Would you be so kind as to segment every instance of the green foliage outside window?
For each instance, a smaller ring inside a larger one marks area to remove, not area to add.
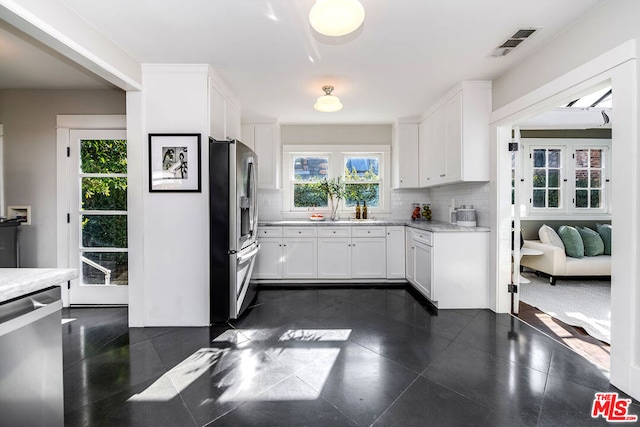
[[[85,174],[125,174],[127,170],[127,151],[126,140],[82,140],[80,150],[81,172]],[[82,177],[82,198],[81,205],[83,210],[104,210],[127,211],[127,178],[121,177]],[[127,248],[127,215],[109,215],[105,216],[93,215],[89,216],[84,215],[82,221],[83,246],[88,247],[110,247]]]
[[[380,191],[379,176],[375,174],[372,166],[370,169],[360,176],[354,167],[351,171],[345,168],[344,177],[346,183],[346,189],[345,206],[350,207],[355,206],[358,201],[362,205],[365,201],[369,207],[379,207]]]

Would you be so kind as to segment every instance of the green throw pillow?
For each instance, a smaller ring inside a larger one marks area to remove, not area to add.
[[[563,225],[559,227],[558,232],[559,235],[562,240],[565,247],[565,251],[567,256],[575,258],[584,258],[584,244],[579,232],[574,227],[570,226]]]
[[[604,244],[604,255],[611,255],[611,224],[596,224],[597,231],[602,239]]]
[[[604,254],[604,245],[603,240],[597,232],[589,228],[585,227],[576,227],[583,241],[584,247],[584,255],[588,257],[596,256]]]

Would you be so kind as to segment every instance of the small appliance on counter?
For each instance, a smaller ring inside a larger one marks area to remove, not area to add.
[[[477,225],[476,212],[472,205],[463,205],[456,210],[456,224],[459,226],[463,226],[474,227]]]

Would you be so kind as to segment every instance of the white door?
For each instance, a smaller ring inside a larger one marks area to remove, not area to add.
[[[128,300],[127,159],[126,130],[70,130],[70,144],[67,151],[69,163],[69,211],[67,216],[68,228],[69,267],[79,269],[79,278],[70,282],[70,304],[127,304]]]

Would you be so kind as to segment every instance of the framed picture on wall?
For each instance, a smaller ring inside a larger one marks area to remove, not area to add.
[[[201,192],[201,134],[149,134],[149,192]]]

